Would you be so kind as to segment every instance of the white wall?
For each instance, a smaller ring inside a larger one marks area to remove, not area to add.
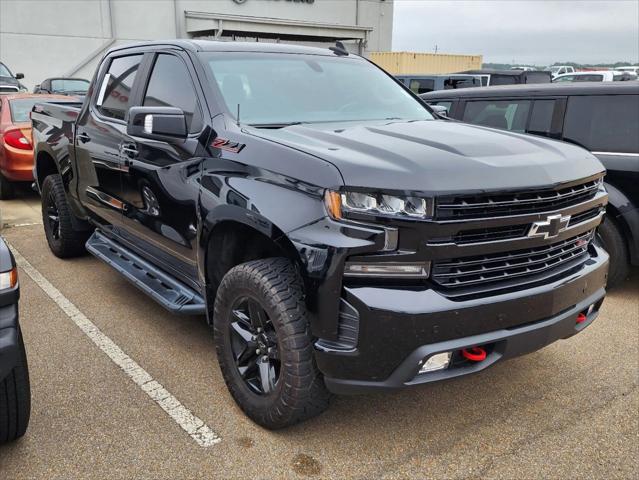
[[[310,21],[331,24],[371,26],[375,29],[370,36],[366,51],[389,51],[391,47],[393,0],[316,0],[312,3],[288,0],[246,0],[241,5],[232,0],[0,0],[0,59],[14,72],[25,73],[24,84],[30,89],[45,78],[64,75],[86,59],[93,59],[76,72],[75,76],[91,78],[103,49],[136,41],[186,37],[184,11],[192,11]]]

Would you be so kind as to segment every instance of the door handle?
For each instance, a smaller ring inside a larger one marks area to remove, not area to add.
[[[120,154],[124,156],[132,159],[137,157],[138,155],[138,151],[134,146],[128,145],[122,145],[120,148]]]
[[[86,133],[84,132],[80,134],[77,137],[80,142],[85,143],[89,142],[91,139],[89,135]]]

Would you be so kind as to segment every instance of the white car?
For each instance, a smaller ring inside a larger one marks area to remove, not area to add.
[[[573,66],[560,65],[556,65],[554,66],[548,67],[546,70],[551,72],[552,78],[554,78],[560,75],[576,72]]]
[[[576,72],[567,74],[559,75],[553,78],[552,83],[566,82],[596,82],[620,80],[622,76],[630,76],[633,74],[629,72],[623,72],[615,70],[603,70],[601,71],[594,71]]]
[[[623,72],[627,72],[634,73],[638,75],[639,75],[639,66],[629,66],[625,67],[619,67],[615,69],[618,71]]]

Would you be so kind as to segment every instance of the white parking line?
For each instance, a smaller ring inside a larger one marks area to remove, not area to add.
[[[17,264],[60,308],[86,335],[96,345],[118,366],[156,403],[199,445],[203,447],[208,447],[221,441],[220,437],[199,418],[194,415],[175,397],[158,382],[152,378],[150,374],[132,359],[94,324],[68,299],[56,288],[11,245],[7,242],[13,252]]]

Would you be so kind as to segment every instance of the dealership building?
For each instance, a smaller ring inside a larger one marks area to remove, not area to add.
[[[14,72],[25,73],[24,84],[30,89],[47,77],[66,76],[90,78],[102,54],[111,47],[138,41],[177,38],[206,39],[228,41],[282,42],[327,47],[339,40],[351,51],[365,55],[374,51],[391,51],[393,0],[54,0],[0,0],[0,59]]]

